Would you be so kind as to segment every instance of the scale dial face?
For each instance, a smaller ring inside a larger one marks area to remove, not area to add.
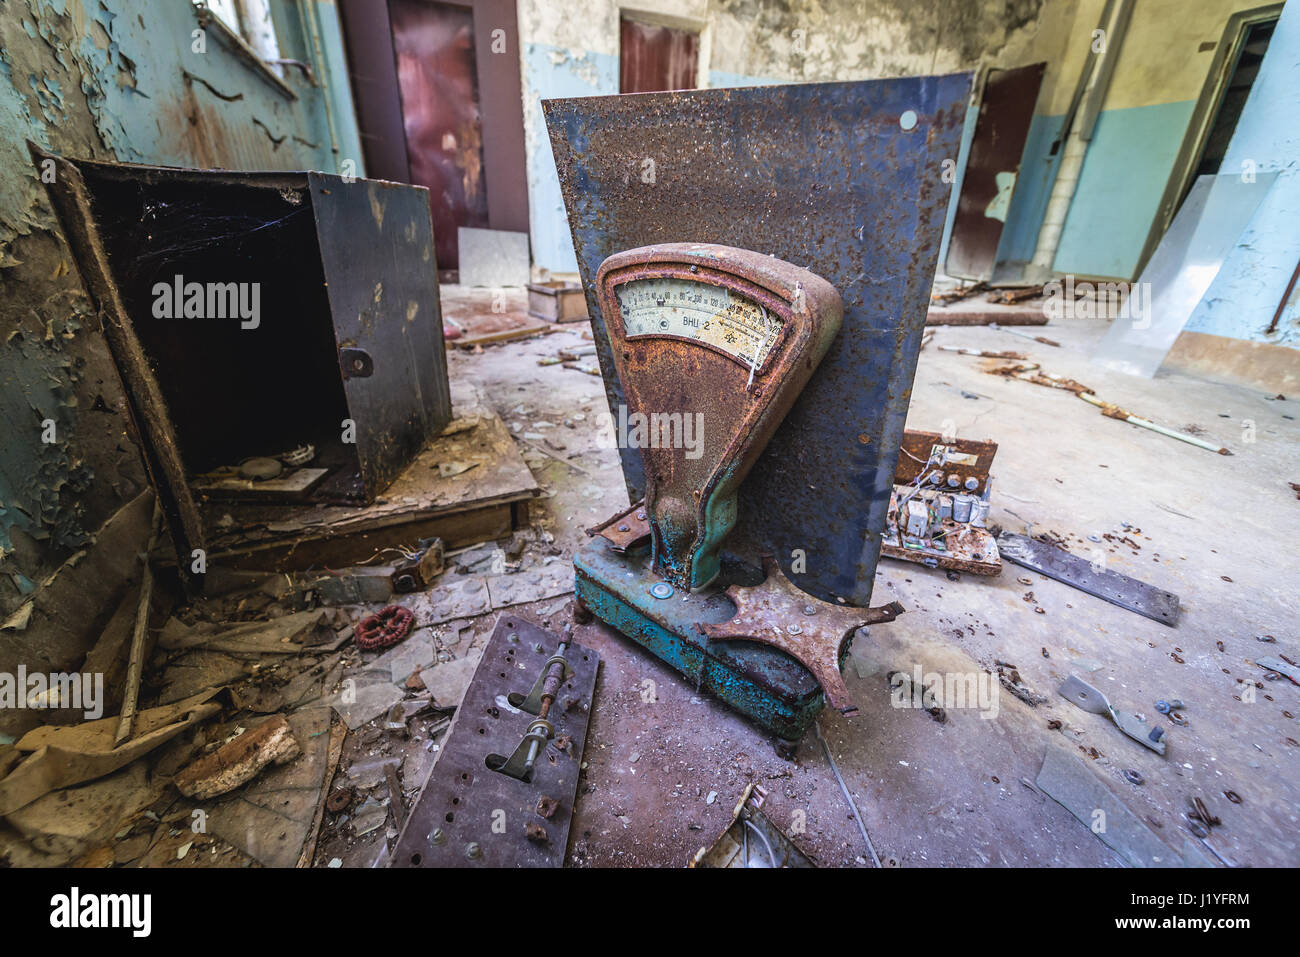
[[[673,336],[701,342],[728,354],[748,367],[761,368],[782,329],[783,319],[759,304],[725,287],[682,278],[665,277],[636,279],[617,286],[615,292],[628,339],[656,336]]]

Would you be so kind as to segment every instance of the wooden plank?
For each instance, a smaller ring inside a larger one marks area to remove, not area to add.
[[[298,538],[288,541],[275,541],[213,554],[209,560],[211,565],[255,571],[282,571],[305,570],[312,567],[341,567],[360,563],[372,557],[379,549],[391,547],[396,544],[413,545],[423,538],[441,537],[448,548],[456,548],[505,537],[521,524],[515,521],[515,502],[505,502],[488,507],[479,507],[411,521],[397,521],[382,528],[345,533],[329,537]]]
[[[229,515],[228,531],[212,535],[211,563],[250,569],[282,570],[313,565],[355,564],[372,556],[377,549],[400,543],[411,545],[420,539],[439,535],[451,548],[509,534],[514,527],[513,506],[540,495],[541,490],[500,417],[478,405],[458,406],[463,415],[437,437],[372,505],[316,507],[296,504],[204,503],[204,519],[207,528],[220,529],[223,516]],[[446,475],[437,466],[453,463],[469,469]]]

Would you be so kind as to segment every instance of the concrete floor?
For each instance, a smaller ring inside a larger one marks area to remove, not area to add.
[[[982,327],[941,327],[920,360],[907,426],[999,442],[991,520],[1012,531],[1052,531],[1079,554],[1100,547],[1089,539],[1131,525],[1137,549],[1105,544],[1109,566],[1180,595],[1183,617],[1174,630],[1007,563],[1000,577],[948,579],[944,571],[881,559],[873,604],[898,599],[909,611],[856,647],[845,678],[862,711],[850,718],[824,713],[820,726],[882,861],[900,865],[1122,865],[1120,858],[1054,800],[1031,788],[1049,746],[1066,747],[1175,851],[1184,844],[1187,801],[1199,796],[1222,821],[1210,839],[1221,855],[1241,865],[1297,865],[1300,686],[1264,680],[1256,655],[1300,655],[1292,620],[1298,503],[1286,482],[1299,480],[1297,402],[1172,374],[1144,381],[1091,366],[1086,355],[1105,331],[1105,321],[1069,320],[1046,331],[1064,347],[1055,349]],[[579,641],[602,654],[603,665],[569,853],[570,864],[679,866],[725,827],[736,798],[751,780],[768,788],[767,813],[823,866],[871,866],[870,855],[816,737],[805,738],[795,763],[776,757],[769,739],[599,622],[576,630]],[[565,447],[553,457],[532,451],[525,457],[551,495],[535,504],[533,518],[547,525],[567,554],[584,540],[583,531],[627,504],[616,452],[600,443],[595,417],[606,408],[600,379],[537,360],[582,341],[583,323],[553,335],[450,355],[451,375],[472,380],[509,424],[550,423]],[[886,672],[995,670],[994,661],[1012,662],[1041,703],[1032,707],[1004,691],[996,719],[953,709],[942,725],[923,710],[891,708]],[[1105,399],[1168,426],[1198,429],[1235,452],[1223,457],[1109,418],[1070,394],[984,373],[999,362],[938,351],[938,344],[1024,352],[1050,372],[1087,382]],[[1116,707],[1155,719],[1154,700],[1182,698],[1190,725],[1170,728],[1166,758],[1142,748],[1102,717],[1078,710],[1055,693],[1070,672],[1101,688]],[[1240,681],[1263,682],[1254,703],[1242,703]],[[1123,770],[1137,769],[1146,784],[1127,784]],[[657,700],[645,701],[645,679],[653,681]],[[1275,635],[1276,645],[1256,642],[1260,633]]]

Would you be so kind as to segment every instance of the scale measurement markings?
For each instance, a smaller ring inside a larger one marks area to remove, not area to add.
[[[738,359],[748,366],[761,367],[781,329],[781,319],[752,301],[723,287],[677,279],[639,279],[618,286],[616,292],[628,339],[657,336],[679,336],[708,344]]]

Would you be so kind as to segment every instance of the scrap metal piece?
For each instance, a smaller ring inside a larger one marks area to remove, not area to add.
[[[909,429],[904,432],[900,445],[900,454],[894,477],[894,485],[911,485],[933,472],[940,482],[951,476],[955,476],[960,486],[972,492],[981,492],[987,485],[993,461],[998,449],[998,444],[990,440],[976,440],[945,436],[940,433]],[[967,488],[966,481],[975,478],[975,486]]]
[[[1117,798],[1088,767],[1085,763],[1069,751],[1056,745],[1049,745],[1035,783],[1037,787],[1065,808],[1132,867],[1179,867],[1187,865],[1178,853],[1169,848],[1140,818]]]
[[[1256,664],[1261,667],[1282,674],[1294,683],[1300,684],[1300,669],[1275,657],[1255,658]]]
[[[392,570],[391,579],[394,592],[399,593],[422,591],[445,569],[445,544],[441,538],[421,539],[413,556],[395,563]]]
[[[1088,560],[1057,547],[1019,534],[1004,532],[998,538],[999,551],[1002,557],[1106,601],[1172,627],[1176,625],[1179,609],[1179,596],[1106,568],[1097,568]]]
[[[848,716],[857,711],[840,672],[845,643],[859,627],[893,620],[905,610],[897,601],[881,607],[864,609],[838,606],[814,599],[791,583],[772,556],[764,556],[764,569],[767,576],[762,584],[751,587],[732,585],[725,592],[737,607],[731,620],[715,624],[700,624],[699,630],[712,640],[742,639],[770,645],[792,656],[811,672],[823,690],[830,705]]]
[[[503,614],[498,620],[420,796],[410,809],[389,861],[390,867],[559,867],[564,861],[599,663],[597,652],[570,642],[563,653],[574,673],[555,690],[555,699],[544,720],[553,725],[553,738],[539,744],[529,782],[487,767],[489,754],[510,754],[540,718],[499,705],[499,696],[526,692],[532,676],[544,668],[560,644],[560,638],[521,618]],[[529,823],[543,824],[549,840],[537,841],[527,836]],[[494,828],[494,815],[505,814],[505,831]]]
[[[715,243],[755,250],[797,264],[826,279],[844,298],[841,332],[741,488],[736,536],[787,561],[795,547],[820,557],[799,580],[809,593],[827,601],[869,602],[894,471],[950,192],[938,170],[943,159],[957,156],[971,82],[969,72],[945,76],[834,83],[817,83],[548,100],[543,105],[611,411],[627,404],[594,284],[599,265],[613,253],[663,242]],[[639,448],[619,451],[631,501],[645,495],[645,474]]]
[[[746,786],[733,810],[730,823],[712,844],[700,847],[687,865],[688,869],[703,868],[814,868],[815,864],[761,809],[768,792],[759,785],[750,784]]]
[[[1124,733],[1140,743],[1163,756],[1166,752],[1165,732],[1162,727],[1149,725],[1135,715],[1115,709],[1103,693],[1074,675],[1070,675],[1058,689],[1059,694],[1082,709],[1094,713],[1109,716]]]
[[[607,540],[597,536],[574,553],[574,589],[579,604],[680,673],[697,694],[711,694],[778,738],[793,742],[802,737],[825,706],[825,696],[811,672],[791,656],[771,646],[748,641],[712,641],[697,628],[702,622],[725,623],[734,617],[735,605],[722,590],[729,584],[753,584],[761,579],[761,569],[742,563],[727,563],[720,581],[698,593],[677,590],[667,599],[655,596],[656,586],[666,584],[651,570],[648,549],[619,555]]]
[[[649,545],[651,538],[651,529],[643,500],[633,505],[626,511],[615,516],[604,523],[586,530],[588,535],[603,537],[609,542],[613,550],[620,554],[626,553],[629,549]]]
[[[513,706],[534,715],[545,717],[543,709],[544,699],[548,694],[553,698],[555,682],[562,676],[562,681],[573,678],[574,672],[565,655],[566,646],[571,640],[571,626],[565,625],[565,641],[557,652],[546,661],[539,673],[530,691],[525,695],[518,692],[513,692],[507,695],[508,702]]]

